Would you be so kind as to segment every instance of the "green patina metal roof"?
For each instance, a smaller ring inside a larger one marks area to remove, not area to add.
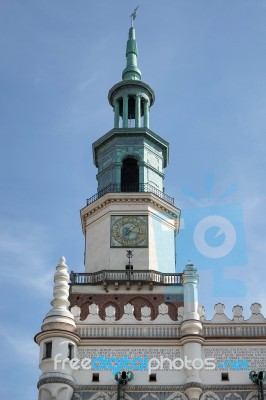
[[[149,140],[155,144],[162,149],[164,164],[164,169],[168,165],[169,159],[169,143],[151,130],[147,128],[116,128],[118,129],[113,129],[108,132],[97,140],[92,144],[93,156],[94,163],[97,168],[98,166],[97,153],[100,148],[105,145],[108,141],[117,136],[123,137],[128,135],[131,137],[137,136],[141,136]]]
[[[112,107],[114,107],[114,98],[119,91],[126,89],[130,90],[132,88],[139,88],[140,90],[148,95],[150,99],[150,106],[154,105],[155,99],[155,94],[152,88],[147,84],[142,81],[131,81],[124,80],[117,83],[109,90],[108,97],[109,102]]]
[[[138,56],[137,42],[135,36],[135,30],[132,26],[129,30],[129,37],[127,43],[126,54],[127,60],[127,64],[122,74],[122,79],[125,80],[141,80],[141,72],[137,65],[137,54]]]

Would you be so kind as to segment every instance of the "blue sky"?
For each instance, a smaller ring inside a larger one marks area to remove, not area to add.
[[[178,271],[182,271],[185,261],[191,258],[200,271],[200,302],[212,316],[214,303],[223,302],[230,318],[233,304],[244,305],[244,314],[248,318],[250,303],[257,301],[263,305],[266,313],[265,276],[265,210],[266,190],[265,186],[266,68],[266,4],[264,0],[140,0],[136,3],[132,0],[44,0],[3,0],[0,5],[0,115],[1,142],[0,151],[0,195],[1,313],[1,396],[32,400],[37,398],[38,362],[38,348],[31,339],[39,331],[43,317],[50,307],[54,269],[61,255],[65,256],[70,269],[83,272],[84,239],[81,230],[79,211],[85,204],[85,199],[97,192],[96,169],[92,163],[91,143],[113,127],[113,112],[107,101],[108,90],[121,79],[121,73],[125,65],[125,50],[131,10],[140,3],[138,16],[135,22],[139,49],[139,63],[143,80],[152,86],[156,94],[156,101],[151,111],[151,129],[170,142],[170,164],[166,171],[165,189],[183,211],[183,215],[196,224],[198,218],[219,213],[232,222],[240,238],[234,256],[219,264],[204,261],[191,240],[194,231],[188,232],[189,242],[185,243],[185,230],[180,230],[180,239],[177,243]],[[223,279],[235,279],[239,282],[228,282],[222,294],[215,286]],[[221,238],[211,231],[209,241]]]

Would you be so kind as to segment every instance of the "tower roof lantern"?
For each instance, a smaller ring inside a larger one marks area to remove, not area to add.
[[[149,98],[150,106],[150,107],[154,104],[155,100],[155,94],[152,88],[147,84],[141,81],[134,81],[130,80],[132,81],[121,81],[116,84],[109,90],[108,97],[109,102],[112,107],[114,107],[115,99],[115,97],[122,93],[126,93],[134,95],[134,94],[138,93],[147,94],[145,95]]]

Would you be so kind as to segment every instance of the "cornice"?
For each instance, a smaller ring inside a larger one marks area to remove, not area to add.
[[[124,88],[127,89],[130,87],[140,87],[143,91],[143,87],[150,94],[151,100],[151,107],[155,100],[155,95],[153,89],[147,84],[140,80],[135,80],[137,81],[131,80],[124,80],[117,83],[109,90],[108,97],[109,102],[112,107],[114,106],[113,101],[115,95]]]
[[[266,339],[261,340],[261,338],[250,340],[250,338],[246,338],[242,340],[239,338],[230,338],[230,340],[225,340],[222,338],[215,338],[215,340],[208,340],[208,338],[198,337],[191,337],[187,340],[182,340],[182,338],[168,338],[170,339],[155,337],[157,338],[140,338],[138,337],[135,339],[132,338],[126,339],[122,337],[112,338],[86,338],[80,337],[80,341],[79,345],[102,346],[121,346],[119,345],[128,346],[160,346],[158,347],[167,346],[181,346],[187,343],[200,343],[203,347],[212,346],[216,347],[219,346],[250,346],[248,347],[257,346],[266,346]]]
[[[63,337],[68,339],[73,340],[78,344],[80,344],[81,340],[79,335],[77,333],[68,331],[62,329],[62,330],[57,329],[53,329],[53,330],[42,331],[38,333],[34,336],[34,340],[38,345],[43,340],[49,338],[59,337]]]
[[[258,337],[254,338],[248,337],[214,337],[210,338],[197,335],[188,335],[181,337],[169,338],[159,337],[149,338],[151,337],[143,338],[124,338],[119,337],[107,338],[95,338],[82,337],[76,332],[71,332],[64,330],[55,329],[47,331],[42,331],[36,334],[34,340],[38,345],[43,339],[58,337],[64,337],[70,340],[74,340],[79,346],[83,346],[87,345],[94,346],[118,346],[123,345],[136,347],[140,345],[147,346],[160,346],[158,347],[167,346],[181,346],[187,343],[200,343],[203,347],[214,346],[266,346],[266,337]]]
[[[164,200],[152,193],[143,192],[133,193],[128,192],[124,193],[108,193],[101,197],[97,200],[91,204],[82,208],[80,212],[82,221],[83,230],[85,231],[84,227],[86,226],[86,219],[90,216],[109,206],[113,204],[126,204],[130,205],[135,204],[146,204],[150,205],[154,207],[158,210],[165,213],[169,214],[172,218],[177,219],[180,214],[180,209],[170,204]]]
[[[231,337],[205,337],[204,340],[204,346],[228,346],[233,345],[244,346],[242,345],[249,346],[259,345],[261,346],[266,345],[266,337],[262,337],[258,336],[253,338],[248,336],[244,337],[235,336],[233,337],[229,336]]]
[[[37,388],[39,389],[42,385],[46,384],[57,383],[61,383],[66,384],[70,386],[74,389],[75,389],[75,383],[70,380],[66,379],[67,378],[55,377],[50,377],[48,378],[44,378],[39,380],[37,384]]]
[[[163,164],[165,169],[168,165],[169,159],[169,143],[164,139],[150,129],[146,127],[141,128],[141,127],[137,128],[114,128],[102,136],[92,144],[93,154],[93,160],[96,167],[98,168],[97,158],[96,154],[99,149],[107,143],[111,141],[115,137],[124,137],[130,135],[130,137],[142,136],[143,137],[154,143],[161,148],[163,152],[164,164]]]

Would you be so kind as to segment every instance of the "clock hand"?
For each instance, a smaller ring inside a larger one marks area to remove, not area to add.
[[[128,236],[129,234],[129,228],[124,228],[124,235]]]
[[[137,225],[133,225],[130,229],[129,227],[129,231],[132,231],[136,226],[137,228]]]

